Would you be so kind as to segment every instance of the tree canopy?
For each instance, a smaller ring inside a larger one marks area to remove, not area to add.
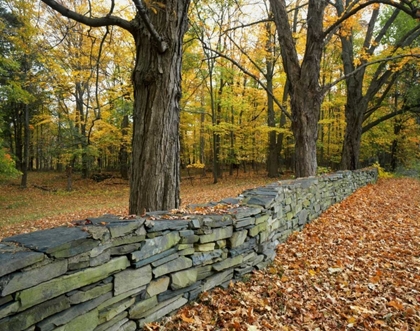
[[[86,177],[97,171],[116,170],[131,183],[130,212],[140,214],[147,210],[176,208],[179,204],[179,179],[193,172],[202,175],[211,170],[215,181],[235,171],[257,171],[275,177],[284,171],[293,170],[297,176],[307,176],[331,168],[354,169],[378,161],[390,170],[419,159],[419,148],[419,4],[415,1],[368,0],[340,1],[297,0],[223,1],[149,1],[135,0],[123,2],[76,1],[20,1],[0,0],[0,107],[2,144],[18,170],[45,169],[63,170],[68,164]]]

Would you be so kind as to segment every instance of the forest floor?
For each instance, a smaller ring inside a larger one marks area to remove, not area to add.
[[[72,191],[67,191],[67,178],[65,174],[50,172],[30,172],[28,176],[28,189],[19,189],[20,179],[11,180],[0,184],[0,239],[17,234],[30,232],[65,225],[71,221],[100,216],[104,214],[128,215],[129,188],[127,181],[117,177],[98,182],[90,179],[81,179],[80,175],[73,174]],[[244,173],[241,171],[230,176],[226,174],[217,184],[213,184],[213,179],[210,173],[205,177],[193,174],[194,179],[184,179],[181,184],[181,193],[182,207],[192,204],[205,203],[211,201],[219,201],[226,197],[235,197],[242,192],[247,189],[264,185],[276,180],[253,172]]]
[[[146,325],[145,329],[157,331],[194,330],[217,330],[254,331],[276,330],[280,331],[303,330],[325,331],[330,330],[397,330],[420,331],[420,181],[408,178],[381,179],[377,184],[361,188],[348,198],[330,208],[298,233],[294,233],[286,242],[279,245],[276,261],[265,270],[256,271],[225,289],[217,288],[210,292],[203,293],[197,301],[183,308],[176,314],[159,322]],[[66,178],[60,174],[31,174],[29,181],[31,187],[25,190],[19,190],[18,181],[0,185],[0,238],[65,224],[73,220],[97,216],[107,213],[127,215],[128,188],[126,182],[116,178],[99,183],[78,179],[73,182],[73,192],[65,192]],[[229,177],[215,186],[210,178],[183,181],[181,191],[183,205],[220,200],[225,197],[235,196],[247,188],[263,185],[274,180],[256,175],[248,174]],[[41,187],[57,191],[44,191]]]
[[[278,253],[274,263],[265,270],[256,271],[242,282],[233,283],[226,289],[218,288],[202,294],[199,300],[181,309],[177,314],[158,323],[147,324],[146,330],[214,330],[257,331],[274,330],[278,331],[305,330],[318,331],[359,330],[420,331],[420,180],[404,178],[380,180],[377,184],[363,187],[342,202],[331,207],[317,219],[306,226],[301,232],[293,234],[286,242],[278,246]]]

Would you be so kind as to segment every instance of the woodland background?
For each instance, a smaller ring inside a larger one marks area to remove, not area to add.
[[[0,173],[4,175],[23,174],[20,186],[27,187],[27,170],[52,170],[63,171],[69,166],[86,177],[105,171],[117,171],[127,180],[130,161],[133,100],[131,78],[135,49],[126,31],[112,26],[93,29],[65,18],[41,5],[19,0],[0,0],[0,144]],[[192,1],[190,8],[190,27],[184,39],[183,76],[180,131],[182,176],[187,177],[212,172],[215,183],[225,173],[256,171],[273,177],[294,169],[294,142],[288,110],[287,81],[280,55],[281,51],[267,1]],[[386,23],[395,12],[390,6],[376,4],[368,6],[344,22],[341,27],[326,43],[321,64],[321,87],[330,86],[324,96],[318,128],[317,155],[320,172],[339,168],[346,124],[345,106],[349,96],[345,87],[341,36],[351,40],[355,54],[353,61],[356,70],[364,70],[363,81],[364,93],[376,79],[377,69],[384,64],[390,74],[382,80],[377,93],[369,96],[367,111],[363,115],[363,131],[360,157],[361,167],[378,162],[388,170],[416,166],[419,156],[420,102],[418,21],[403,12],[399,13],[391,27]],[[288,1],[297,51],[303,58],[306,36],[305,26],[306,4],[303,0]],[[368,32],[368,19],[374,10],[380,9],[374,32],[384,34],[371,55],[362,45]],[[398,41],[410,31],[414,31],[409,44],[399,48]],[[156,1],[145,1],[151,12],[157,12],[163,4]],[[75,8],[89,10],[87,2],[75,0],[68,2]],[[338,19],[331,7],[327,7],[326,25]],[[119,5],[117,12],[123,13],[129,5]],[[89,6],[102,6],[101,2],[89,2]]]

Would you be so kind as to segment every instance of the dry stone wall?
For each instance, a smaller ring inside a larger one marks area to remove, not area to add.
[[[273,261],[277,245],[333,204],[344,199],[358,188],[377,180],[377,169],[364,169],[357,171],[347,171],[316,177],[277,182],[263,187],[246,191],[238,197],[223,200],[217,204],[195,206],[190,213],[155,212],[142,217],[123,219],[109,215],[104,217],[75,222],[73,227],[63,227],[10,237],[0,242],[0,330],[5,331],[104,331],[139,330],[147,323],[159,319],[198,297],[200,293],[218,286],[225,286],[255,269],[264,268]]]

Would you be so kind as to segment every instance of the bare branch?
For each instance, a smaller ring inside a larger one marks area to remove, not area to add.
[[[420,10],[415,9],[412,4],[406,1],[397,2],[393,0],[370,0],[361,4],[356,7],[352,7],[352,9],[343,14],[343,15],[327,29],[324,32],[324,36],[326,36],[332,31],[336,29],[339,25],[358,12],[363,9],[371,5],[380,3],[389,5],[394,7],[403,11],[409,15],[414,18],[420,18]],[[406,7],[404,3],[408,5]]]
[[[344,75],[331,83],[326,85],[323,89],[323,93],[326,93],[331,87],[336,85],[340,82],[353,75],[363,69],[367,67],[378,63],[382,63],[398,59],[410,57],[415,58],[419,58],[420,60],[420,54],[401,54],[403,55],[399,55],[385,58],[376,60],[374,61],[368,62],[359,66],[358,68],[346,75]]]
[[[64,16],[91,27],[101,27],[105,26],[114,25],[118,26],[126,30],[131,32],[134,28],[134,24],[122,18],[114,16],[108,14],[106,17],[102,17],[96,18],[86,16],[71,10],[65,7],[54,0],[40,0],[44,3],[50,7]]]

